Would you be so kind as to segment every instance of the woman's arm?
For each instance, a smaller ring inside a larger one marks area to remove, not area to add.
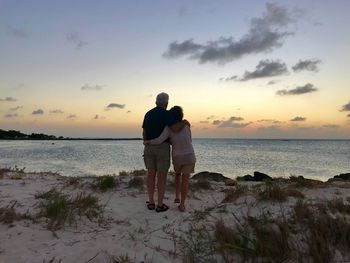
[[[166,126],[160,136],[156,138],[149,141],[149,143],[154,145],[155,144],[160,144],[164,142],[168,137],[169,139],[170,132],[169,128]]]

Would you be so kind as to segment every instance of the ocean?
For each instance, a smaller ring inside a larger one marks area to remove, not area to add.
[[[263,172],[273,176],[280,176],[285,177],[301,175],[305,177],[322,180],[326,180],[335,175],[342,173],[350,172],[350,140],[256,140],[248,139],[244,140],[226,139],[194,139],[193,143],[197,157],[196,172],[204,171],[217,172],[231,178],[251,174],[255,171]],[[121,171],[127,171],[144,168],[143,157],[143,146],[142,141],[125,141],[121,140],[105,141],[96,140],[76,141],[65,141],[0,141],[0,167],[25,167],[25,171],[44,172],[48,171],[57,172],[63,175],[72,176],[117,174]]]

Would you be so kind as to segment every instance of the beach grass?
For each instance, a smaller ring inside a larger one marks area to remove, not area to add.
[[[225,190],[225,198],[220,202],[223,203],[230,203],[236,201],[239,197],[248,192],[248,186],[239,184],[238,184],[234,187],[236,188],[232,188]]]
[[[115,177],[111,175],[105,175],[99,177],[95,180],[95,184],[93,184],[93,188],[96,188],[103,192],[107,191],[114,188],[117,184],[117,181]]]
[[[144,178],[138,176],[134,176],[129,180],[128,184],[128,188],[136,188],[142,190],[144,189]]]
[[[133,189],[143,189],[145,177],[128,173],[127,179],[111,175],[99,177],[74,178],[51,176],[33,173],[24,173],[23,181],[10,180],[11,173],[4,172],[4,178],[0,181],[2,189],[1,203],[7,205],[0,205],[0,226],[4,229],[12,229],[14,233],[22,233],[29,240],[33,234],[43,233],[42,240],[35,242],[36,246],[47,249],[38,242],[49,242],[44,235],[47,230],[67,244],[75,244],[73,249],[78,248],[81,257],[94,239],[113,242],[111,246],[100,248],[84,258],[84,263],[93,258],[98,262],[106,258],[111,262],[142,262],[143,258],[148,258],[144,262],[184,262],[344,262],[350,259],[349,247],[350,241],[350,199],[346,188],[340,186],[347,184],[338,182],[327,185],[327,189],[312,186],[308,187],[300,187],[290,180],[276,180],[269,182],[243,182],[229,186],[224,182],[216,183],[206,180],[191,180],[192,190],[188,196],[185,213],[179,213],[175,204],[171,204],[169,211],[160,215],[149,210],[144,206],[146,192]],[[66,261],[65,253],[55,254],[59,246],[53,246],[45,260],[56,257]],[[124,244],[131,248],[135,246],[147,252],[147,256],[131,249],[114,251],[113,247],[124,248]],[[31,189],[36,189],[36,195],[31,192],[23,193],[22,181]],[[170,189],[166,197],[172,199],[173,189]],[[20,242],[21,236],[12,236]],[[73,232],[76,240],[70,240]],[[105,188],[99,188],[100,182]],[[6,234],[1,237],[6,239]]]
[[[77,216],[85,216],[91,220],[94,218],[98,217],[101,208],[98,202],[98,198],[90,194],[83,192],[79,192],[74,196],[70,196],[59,191],[55,188],[53,188],[48,191],[36,194],[35,197],[36,199],[40,199],[39,208],[40,206],[40,211],[37,216],[38,218],[43,217],[48,218],[47,228],[51,230],[57,230],[63,228],[67,223],[70,225],[77,224]]]

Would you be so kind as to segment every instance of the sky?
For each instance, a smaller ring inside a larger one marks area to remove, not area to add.
[[[193,138],[283,138],[350,139],[350,89],[349,80],[350,48],[350,0],[262,1],[202,0],[130,0],[126,1],[108,0],[93,1],[89,0],[0,0],[0,129],[21,131],[27,133],[43,133],[73,137],[141,137],[143,116],[146,112],[155,106],[155,96],[163,91],[170,95],[169,108],[178,104],[183,108],[185,117],[191,124]]]

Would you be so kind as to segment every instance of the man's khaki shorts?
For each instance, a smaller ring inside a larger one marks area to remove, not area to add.
[[[158,172],[168,172],[170,165],[170,144],[166,142],[163,143],[159,145],[146,145],[144,149],[144,159],[145,165],[147,170],[154,170]]]

